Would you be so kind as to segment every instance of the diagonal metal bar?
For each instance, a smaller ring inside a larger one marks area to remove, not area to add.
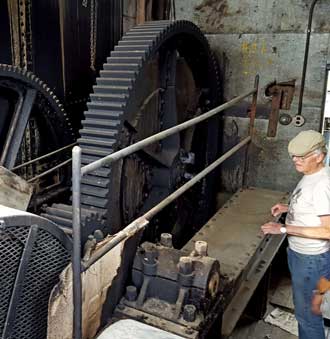
[[[38,231],[38,225],[32,225],[30,229],[28,237],[26,241],[21,260],[18,270],[15,282],[15,285],[12,293],[7,315],[7,317],[2,337],[4,339],[11,338],[13,333],[12,332],[14,328],[15,320],[16,318],[17,306],[21,297],[23,286],[24,281],[28,267],[29,262],[32,254],[34,244],[37,239]]]
[[[5,143],[1,158],[0,164],[8,169],[12,169],[15,164],[16,159],[20,146],[22,142],[27,124],[32,110],[37,93],[36,89],[28,89],[25,94],[25,96],[20,96],[10,127]]]
[[[71,163],[72,159],[71,158],[61,163],[38,175],[26,181],[29,183],[36,181],[36,180],[41,178],[53,172],[58,169],[67,165]]]
[[[14,167],[13,169],[12,167],[12,171],[14,171],[27,166],[36,162],[42,160],[51,156],[62,152],[77,145],[77,142],[70,144],[54,151],[46,154],[37,158]]]

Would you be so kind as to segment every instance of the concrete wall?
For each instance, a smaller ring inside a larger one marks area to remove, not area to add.
[[[329,59],[330,22],[328,18],[330,11],[330,2],[326,0],[319,0],[315,8],[303,106],[303,114],[306,119],[305,126],[295,127],[292,123],[286,127],[279,124],[276,137],[270,138],[266,137],[271,101],[264,93],[265,86],[275,80],[279,82],[296,78],[295,94],[290,111],[280,111],[294,116],[297,112],[309,9],[311,1],[307,0],[176,0],[176,9],[177,19],[186,19],[195,22],[207,35],[220,63],[224,79],[223,88],[225,101],[235,96],[247,91],[253,87],[255,73],[260,74],[260,86],[255,136],[249,171],[249,184],[256,186],[278,190],[289,191],[294,187],[300,176],[296,173],[287,153],[287,142],[302,130],[309,129],[319,130],[322,110],[325,81],[326,65]],[[221,142],[225,151],[247,134],[246,110],[248,105],[248,101],[226,112],[223,117],[224,129]],[[241,152],[223,167],[222,176],[222,187],[229,191],[235,191],[241,183],[244,166],[244,152]]]

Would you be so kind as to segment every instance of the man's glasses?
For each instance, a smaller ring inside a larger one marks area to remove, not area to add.
[[[292,158],[293,161],[295,157],[296,160],[302,161],[302,162],[314,155],[315,155],[317,154],[313,151],[314,152],[311,152],[303,156],[299,156],[291,154],[290,153],[290,157]]]

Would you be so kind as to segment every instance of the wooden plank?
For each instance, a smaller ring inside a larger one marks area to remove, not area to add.
[[[146,20],[146,1],[148,0],[137,0],[137,6],[136,23],[139,24],[143,24]]]
[[[26,210],[29,204],[33,191],[33,186],[20,177],[10,171],[4,167],[0,166],[0,204],[9,207],[21,210]]]

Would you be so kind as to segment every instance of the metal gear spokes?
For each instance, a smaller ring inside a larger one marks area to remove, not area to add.
[[[146,23],[130,30],[122,39],[104,65],[90,98],[80,134],[79,145],[82,149],[82,165],[88,164],[117,150],[184,121],[212,108],[219,103],[220,84],[218,68],[207,41],[198,27],[188,21],[158,21]],[[99,226],[104,233],[115,233],[142,212],[156,204],[215,158],[217,154],[217,136],[218,126],[216,118],[149,147],[109,167],[105,166],[83,178],[81,190],[83,234],[83,240]],[[195,226],[203,223],[210,213],[214,177],[210,176],[206,179],[191,192],[166,211],[166,221],[156,220],[154,237],[165,229],[178,235],[178,240],[189,235],[185,227],[188,221]],[[47,209],[45,216],[62,226],[70,226],[72,218],[71,206],[57,205]],[[86,227],[86,220],[96,214],[103,223]]]
[[[69,119],[58,99],[48,86],[31,72],[10,65],[0,64],[0,164],[5,167],[11,170],[16,166],[30,161],[36,158],[65,146],[73,142],[74,136]],[[47,162],[39,162],[20,168],[16,173],[28,180],[57,164],[61,161],[63,154],[47,159]],[[38,190],[42,191],[42,186],[46,192],[46,187],[58,185],[67,179],[67,174],[59,175],[55,181],[54,175],[49,180],[49,177],[38,182]]]

